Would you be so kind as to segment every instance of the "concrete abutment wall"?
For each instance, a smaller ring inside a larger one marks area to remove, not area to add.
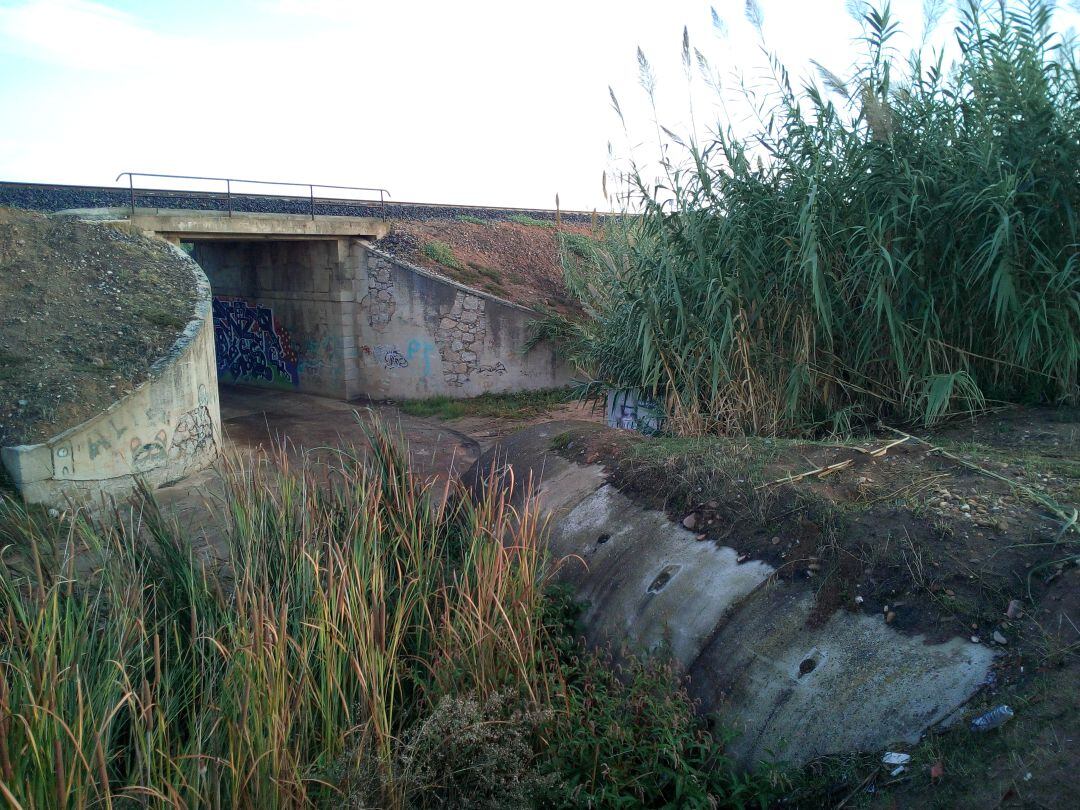
[[[152,488],[175,481],[212,463],[221,449],[221,430],[209,283],[199,267],[178,249],[179,260],[195,275],[198,286],[193,316],[167,355],[153,363],[148,380],[100,414],[41,443],[2,448],[0,458],[25,501],[64,508],[69,502],[99,504],[103,496],[125,497],[134,491],[140,479]]]
[[[362,238],[346,237],[335,239],[253,241],[197,240],[192,254],[207,273],[213,290],[218,373],[220,381],[295,390],[341,398],[419,398],[440,395],[467,397],[483,393],[548,388],[566,384],[570,373],[547,345],[524,351],[535,314],[528,309],[500,300],[383,254]]]

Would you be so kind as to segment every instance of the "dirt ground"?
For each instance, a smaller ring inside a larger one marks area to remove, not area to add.
[[[412,263],[519,304],[564,312],[571,311],[574,306],[565,289],[559,252],[558,231],[552,227],[501,221],[477,223],[459,220],[428,220],[420,222],[394,222],[392,234],[376,243],[377,247]],[[424,252],[424,245],[437,241],[450,247],[459,266],[455,268],[435,261]],[[585,236],[592,235],[589,226],[563,224],[560,231]]]
[[[221,386],[220,393],[225,455],[282,450],[292,457],[336,452],[337,448],[363,453],[368,445],[365,431],[377,421],[407,441],[414,469],[438,484],[467,470],[483,452],[502,436],[531,424],[556,419],[580,419],[602,421],[602,414],[581,403],[566,403],[538,413],[526,419],[466,415],[455,419],[411,416],[396,404],[351,402],[245,386]],[[156,498],[166,512],[179,520],[204,554],[223,558],[222,542],[207,504],[213,506],[222,491],[217,470],[212,468],[156,491]]]
[[[1080,531],[1070,525],[1080,504],[1080,409],[1012,409],[952,424],[930,434],[887,430],[858,442],[829,444],[777,440],[647,439],[634,434],[586,431],[557,441],[567,457],[605,464],[621,489],[694,527],[699,541],[731,546],[747,559],[763,559],[777,567],[779,578],[804,581],[817,591],[817,608],[811,621],[821,622],[838,609],[869,614],[930,642],[959,637],[994,648],[997,656],[993,679],[968,707],[972,713],[1007,703],[1017,717],[998,731],[978,736],[963,726],[949,733],[932,734],[912,750],[912,766],[894,778],[871,757],[836,758],[813,764],[792,796],[796,806],[959,807],[1074,807],[1080,761]]]
[[[166,243],[128,234],[115,228],[0,207],[0,446],[37,442],[73,426],[106,408],[145,379],[152,362],[166,353],[192,315],[196,282],[185,264],[179,262]]]

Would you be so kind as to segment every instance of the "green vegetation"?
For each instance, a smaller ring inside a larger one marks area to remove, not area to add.
[[[565,389],[548,389],[504,394],[484,394],[474,398],[456,399],[446,396],[439,396],[418,400],[411,400],[400,403],[402,411],[412,416],[454,419],[469,416],[505,418],[527,418],[539,415],[570,400],[571,394]]]
[[[523,214],[513,214],[508,217],[509,221],[522,225],[550,229],[555,228],[555,222],[536,218]]]
[[[620,239],[609,238],[602,255],[582,269],[568,262],[567,281],[591,317],[581,322],[548,322],[546,334],[561,339],[569,354],[603,384],[647,390],[666,402],[672,427],[680,433],[802,434],[844,431],[880,417],[910,418],[931,425],[950,414],[980,409],[988,398],[1054,402],[1080,399],[1080,185],[1075,178],[1080,159],[1080,76],[1073,44],[1050,32],[1051,2],[961,4],[955,36],[960,57],[953,67],[915,52],[904,65],[893,51],[898,28],[886,6],[863,17],[864,56],[847,80],[822,69],[824,85],[795,86],[777,58],[771,59],[776,86],[751,98],[775,100],[747,138],[723,127],[705,144],[669,137],[659,187],[634,171],[628,179],[642,214],[624,219]],[[710,76],[709,64],[684,39],[683,56],[688,73],[695,59]],[[642,84],[653,94],[652,70],[641,55]]]
[[[422,248],[423,254],[430,259],[444,266],[452,269],[461,270],[463,266],[462,262],[458,259],[454,252],[452,247],[445,243],[434,239],[433,241],[425,242]]]
[[[482,218],[467,214],[459,214],[456,218],[460,221],[472,224],[481,225],[489,224],[488,222]]]
[[[280,807],[334,806],[407,807],[645,806],[684,804],[735,806],[772,790],[764,779],[737,777],[668,668],[626,660],[628,679],[615,678],[607,659],[580,646],[565,595],[546,596],[535,509],[528,501],[516,512],[498,486],[476,505],[459,485],[435,491],[410,472],[405,452],[379,431],[364,462],[342,450],[331,462],[292,467],[284,455],[229,462],[218,518],[229,557],[224,565],[203,560],[186,533],[160,514],[147,494],[138,515],[106,526],[80,516],[63,523],[5,497],[0,500],[0,767],[0,790],[11,807]]]

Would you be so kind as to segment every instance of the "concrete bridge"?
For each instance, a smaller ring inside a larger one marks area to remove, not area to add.
[[[300,213],[309,200],[232,194],[228,210],[221,210],[218,198],[174,192],[139,192],[138,205],[68,206],[62,212],[89,220],[118,222],[180,245],[201,265],[211,284],[219,382],[269,387],[346,399],[364,396],[376,399],[422,398],[438,395],[465,397],[486,393],[548,388],[565,384],[570,374],[548,345],[524,351],[536,313],[526,308],[384,254],[376,242],[390,231],[390,216],[417,217],[417,204],[311,199],[311,211]],[[77,202],[120,202],[124,189],[44,186],[0,183],[0,204],[24,204],[55,210],[58,204]],[[388,216],[326,215],[323,210],[384,213]],[[453,216],[444,205],[421,208],[431,216]],[[488,217],[506,216],[517,209],[483,209]],[[204,209],[171,207],[203,203],[208,198],[213,204]]]

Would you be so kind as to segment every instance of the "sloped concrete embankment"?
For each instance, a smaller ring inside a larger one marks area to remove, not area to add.
[[[643,508],[610,485],[602,466],[572,463],[550,451],[551,441],[575,423],[551,423],[520,431],[483,455],[466,477],[475,488],[492,479],[514,487],[519,504],[529,480],[538,492],[542,511],[550,517],[550,552],[561,564],[558,575],[587,605],[583,619],[589,643],[669,654],[689,678],[691,693],[706,713],[718,709],[739,734],[729,750],[746,766],[765,760],[801,763],[820,755],[857,750],[876,750],[897,742],[914,743],[927,728],[948,721],[987,679],[994,654],[987,648],[958,638],[938,645],[894,630],[882,618],[840,611],[818,628],[808,622],[815,599],[811,589],[773,577],[774,568],[761,560],[740,560],[732,548],[702,541],[658,511]]]
[[[40,443],[1,448],[0,459],[26,502],[65,508],[70,502],[98,504],[103,496],[123,497],[133,492],[140,479],[153,488],[171,482],[209,465],[217,456],[222,442],[209,283],[199,266],[177,247],[178,270],[189,270],[196,278],[197,293],[193,315],[167,354],[152,364],[149,377],[143,384],[98,415]]]

